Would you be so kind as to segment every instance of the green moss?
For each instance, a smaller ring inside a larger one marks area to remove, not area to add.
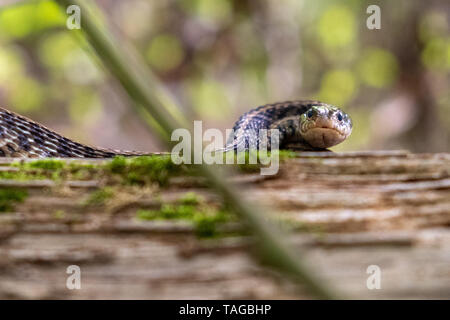
[[[91,164],[72,162],[67,163],[63,160],[48,159],[44,160],[38,160],[27,162],[17,162],[12,165],[20,170],[16,171],[0,171],[0,179],[29,180],[41,179],[64,180],[79,180],[107,178],[107,182],[113,184],[118,182],[129,185],[142,185],[154,183],[161,185],[166,185],[170,177],[180,174],[183,170],[183,166],[174,165],[169,156],[145,156],[132,158],[118,157],[106,162],[97,164]]]
[[[182,220],[191,222],[195,227],[195,233],[200,237],[213,237],[218,235],[217,225],[232,220],[234,216],[232,215],[226,210],[222,208],[218,209],[206,204],[194,193],[190,192],[180,199],[179,204],[163,204],[159,210],[137,210],[137,218],[144,220]]]
[[[71,162],[67,164],[67,166],[71,171],[90,170],[95,169],[99,167],[98,165],[83,163]]]
[[[191,220],[195,214],[196,210],[196,206],[186,205],[181,205],[163,204],[160,210],[138,210],[137,214],[138,218],[145,220],[163,220],[184,219]]]
[[[50,159],[47,159],[43,160],[37,160],[28,162],[23,164],[23,167],[31,169],[55,170],[59,170],[65,167],[66,163],[62,160]]]
[[[3,188],[1,189],[0,190],[0,212],[12,211],[14,207],[14,204],[19,203],[24,201],[24,200],[28,195],[28,193],[24,190],[13,188]]]
[[[64,160],[48,159],[43,160],[38,160],[20,164],[19,167],[22,172],[26,172],[30,178],[40,178],[49,179],[57,181],[64,179],[70,179],[83,180],[91,178],[97,173],[101,172],[101,166],[91,164],[72,162],[65,162]]]
[[[289,150],[279,150],[279,159],[282,161],[287,160],[285,159],[295,158],[297,154],[295,151]]]
[[[0,171],[0,179],[19,180],[17,181],[50,179],[55,181],[68,180],[101,180],[109,184],[144,185],[156,183],[160,186],[166,186],[171,177],[182,175],[187,175],[191,176],[197,174],[197,165],[175,165],[172,161],[170,155],[153,155],[151,156],[129,157],[116,157],[109,161],[103,162],[96,164],[73,161],[68,162],[58,159],[51,159],[35,160],[27,162],[20,161],[13,164],[12,166],[20,170],[14,171]],[[246,152],[235,154],[233,151],[234,163],[237,163],[237,157],[244,157],[245,163],[236,165],[242,172],[251,173],[258,173],[261,167],[261,163],[249,164],[249,160],[250,152]],[[295,151],[280,150],[279,155],[280,161],[289,158],[295,157]]]
[[[153,156],[143,156],[131,158],[120,157],[116,157],[105,165],[105,169],[112,174],[121,177],[124,183],[133,185],[137,184],[140,185],[155,182],[162,186],[167,184],[170,177],[180,174],[182,170],[182,166],[176,165],[173,163],[170,156],[151,155]]]
[[[84,201],[84,205],[91,206],[100,206],[105,204],[108,199],[113,198],[114,194],[113,190],[109,187],[106,187],[95,191],[90,194],[88,198]]]
[[[25,180],[37,180],[48,179],[57,180],[61,179],[62,170],[65,166],[65,162],[62,160],[48,159],[43,160],[35,160],[27,162],[17,162],[12,164],[13,167],[19,168],[19,171],[1,172],[0,175],[0,179],[4,179]]]
[[[186,205],[197,205],[204,201],[203,200],[200,196],[193,192],[188,192],[180,199],[180,203]]]
[[[53,217],[56,219],[63,219],[66,215],[65,211],[60,209],[53,211]]]
[[[78,180],[87,180],[91,179],[95,180],[99,179],[103,172],[102,165],[96,164],[91,164],[74,162],[70,162],[65,166],[67,167],[62,170],[61,174],[66,176],[67,179]]]
[[[238,164],[239,170],[246,173],[256,173],[260,172],[261,166],[258,164],[249,164],[245,163],[247,164]]]
[[[108,163],[107,163],[105,167],[112,173],[117,174],[122,174],[126,171],[127,167],[127,160],[125,157],[119,156],[114,158],[113,159],[113,160]]]
[[[48,178],[47,176],[40,173],[38,173],[28,172],[24,170],[19,170],[21,171],[0,171],[0,179],[15,180],[19,181],[34,180],[40,180]]]
[[[220,210],[216,211],[207,211],[197,215],[194,218],[195,232],[197,236],[202,237],[214,237],[219,235],[217,228],[220,224],[230,221],[232,216],[227,212]]]

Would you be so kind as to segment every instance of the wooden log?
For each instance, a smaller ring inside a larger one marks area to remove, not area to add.
[[[220,225],[221,237],[199,238],[195,220],[175,219],[139,220],[138,210],[156,211],[186,204],[186,194],[192,194],[209,208],[219,208],[221,201],[198,177],[184,175],[170,178],[167,186],[120,184],[104,170],[99,175],[94,167],[86,177],[63,173],[58,179],[0,179],[0,190],[24,190],[28,195],[22,202],[9,199],[7,191],[0,204],[5,204],[6,211],[0,213],[0,298],[56,298],[73,299],[84,298],[121,299],[125,298],[190,299],[252,299],[307,298],[307,293],[299,294],[284,277],[253,259],[251,247],[256,244],[239,221],[228,221]],[[270,219],[291,231],[290,240],[295,248],[301,250],[329,284],[349,297],[368,299],[415,298],[450,299],[450,154],[412,154],[405,151],[377,151],[344,153],[299,153],[293,158],[283,160],[278,174],[274,177],[266,177],[253,173],[241,173],[229,179],[243,187],[243,194],[252,201],[270,208]],[[66,289],[66,267],[77,264],[81,269],[82,290]],[[381,289],[368,290],[366,282],[370,275],[366,271],[371,264],[381,269]],[[0,172],[20,173],[24,169],[16,164],[17,160],[4,159],[0,160]],[[105,164],[109,160],[83,160],[69,159],[69,163],[98,165]]]

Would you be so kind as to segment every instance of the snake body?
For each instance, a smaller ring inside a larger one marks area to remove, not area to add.
[[[260,129],[279,129],[279,137],[280,147],[285,148],[291,146],[306,150],[326,148],[341,142],[351,134],[352,124],[349,116],[339,109],[333,106],[316,101],[289,101],[261,106],[246,113],[240,117],[233,127],[234,133],[229,139],[223,150],[248,150],[254,146],[258,147],[260,143],[260,136],[256,134]],[[93,147],[73,141],[38,123],[0,107],[0,157],[17,157],[40,158],[50,157],[93,158],[110,158],[118,155],[127,156],[137,156],[149,154],[144,152],[116,150]],[[266,144],[270,148],[271,143],[270,138]]]
[[[112,150],[89,146],[71,140],[38,123],[5,109],[0,108],[0,157],[21,157],[36,158],[57,157],[66,158],[64,157],[77,158],[109,158],[117,155],[132,156],[144,155],[146,153],[130,151]]]

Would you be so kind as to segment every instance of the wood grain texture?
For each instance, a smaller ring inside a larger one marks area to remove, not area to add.
[[[171,180],[166,188],[149,187],[124,187],[122,192],[103,205],[86,206],[86,198],[106,183],[100,179],[61,180],[0,180],[0,189],[14,187],[28,191],[29,195],[23,203],[15,204],[11,212],[0,213],[0,298],[127,299],[258,299],[307,298],[308,294],[298,294],[288,281],[275,272],[258,264],[251,256],[252,237],[232,236],[215,239],[200,239],[195,236],[193,225],[185,221],[142,221],[136,219],[136,209],[156,209],[163,203],[174,203],[187,192],[197,192],[210,204],[221,201],[197,179],[182,176]],[[366,299],[423,298],[438,299],[450,297],[450,154],[412,154],[397,151],[332,154],[328,153],[303,153],[282,163],[277,177],[263,177],[246,173],[230,178],[244,185],[246,194],[250,200],[269,206],[274,219],[284,220],[293,231],[290,237],[293,246],[304,252],[307,259],[324,277],[328,283],[350,297]],[[82,273],[82,290],[66,290],[66,267],[72,264],[80,265]],[[374,264],[382,268],[381,290],[367,290],[367,267]],[[1,171],[17,170],[10,160],[1,159]],[[235,222],[222,226],[229,232],[243,227]],[[105,160],[76,160],[91,163],[98,163]]]

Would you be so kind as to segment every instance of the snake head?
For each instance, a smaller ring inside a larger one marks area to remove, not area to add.
[[[338,144],[347,138],[351,134],[352,128],[352,122],[350,116],[337,107],[325,104],[318,104],[313,106],[300,116],[300,136],[314,148],[328,148]]]

